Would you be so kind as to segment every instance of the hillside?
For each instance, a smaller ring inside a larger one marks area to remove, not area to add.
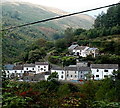
[[[13,61],[12,58],[14,59],[19,56],[22,51],[29,45],[34,41],[40,38],[43,38],[47,40],[53,40],[53,35],[57,33],[57,34],[61,34],[65,29],[69,27],[78,28],[83,28],[88,29],[92,27],[94,20],[92,17],[85,15],[76,15],[78,16],[74,16],[61,19],[57,20],[55,20],[43,23],[25,27],[20,28],[4,32],[3,33],[3,46],[2,46],[4,50],[3,51],[3,61]],[[3,29],[8,27],[15,26],[19,25],[36,21],[48,18],[65,14],[69,14],[58,9],[56,9],[49,7],[34,5],[29,3],[7,2],[3,2],[0,6],[1,8],[2,6],[2,27]]]
[[[6,2],[2,4],[2,8],[3,24],[5,27],[10,26],[22,24],[36,21],[52,17],[57,16],[58,16],[65,14],[69,14],[60,10],[48,7],[36,5],[31,4],[27,3],[28,4],[24,3],[10,2]],[[85,15],[76,15],[78,16],[74,16],[61,19],[57,20],[54,20],[49,22],[38,24],[34,26],[31,27],[33,27],[37,30],[41,31],[44,35],[49,36],[47,35],[53,34],[57,32],[60,32],[66,29],[67,27],[82,28],[88,29],[92,27],[94,20],[92,17]],[[46,32],[50,32],[49,34],[47,33],[46,35]],[[43,28],[45,29],[41,29],[41,27]]]

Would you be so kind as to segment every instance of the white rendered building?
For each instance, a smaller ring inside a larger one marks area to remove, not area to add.
[[[92,74],[95,80],[98,80],[105,79],[105,78],[110,76],[114,74],[112,74],[113,71],[117,71],[118,69],[118,64],[91,64],[91,68]]]

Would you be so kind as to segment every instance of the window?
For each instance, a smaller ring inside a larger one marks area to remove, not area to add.
[[[46,68],[46,66],[43,67]]]
[[[69,73],[68,70],[67,73]]]
[[[75,79],[77,76],[78,75],[75,75]]]
[[[28,68],[25,69],[28,70]]]
[[[46,69],[43,70],[46,71]]]
[[[15,73],[17,72],[16,70]]]
[[[75,73],[76,75],[76,70]]]
[[[40,69],[43,70],[43,68]]]
[[[98,68],[97,71],[98,72],[99,72]]]
[[[63,78],[63,75],[61,75],[61,78]]]
[[[99,77],[99,75],[96,75],[96,77]]]
[[[64,73],[63,71],[62,74]]]
[[[8,71],[7,71],[8,73],[10,72]]]
[[[69,76],[67,73],[67,78]]]
[[[72,78],[72,75],[71,76]]]
[[[82,74],[81,77],[82,79]]]
[[[34,71],[34,68],[33,69]]]
[[[37,67],[40,68],[40,66]]]
[[[108,70],[104,70],[104,72],[108,72]]]
[[[82,70],[81,73],[82,75]]]

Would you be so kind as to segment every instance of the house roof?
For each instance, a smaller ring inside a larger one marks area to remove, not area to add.
[[[51,70],[63,70],[63,68],[59,66],[53,65],[52,66]]]
[[[91,51],[94,50],[98,50],[98,48],[88,48],[87,50]]]
[[[71,50],[72,50],[76,48],[76,47],[80,45],[76,44],[75,45],[71,45],[71,46],[67,48]]]
[[[28,75],[29,76],[24,76],[23,80],[24,78],[24,80],[35,81],[44,80],[45,78],[45,73],[41,73],[39,74],[35,74],[34,76]]]
[[[45,73],[39,73],[41,74],[36,74],[34,75],[34,79],[38,80],[42,79],[41,80],[45,79]]]
[[[118,69],[118,64],[91,64],[91,68],[95,68],[96,70],[96,68],[103,69]]]
[[[79,67],[78,70],[81,71],[90,71],[91,70],[90,67]]]
[[[83,50],[87,48],[90,48],[86,46],[79,46],[74,49],[76,50]]]
[[[77,67],[70,67],[66,66],[65,69],[65,70],[72,71],[77,71]]]
[[[23,65],[17,65],[13,67],[13,70],[23,70]]]
[[[4,65],[5,70],[13,70],[14,65],[10,64],[5,64],[7,65]]]
[[[24,67],[35,67],[35,64],[24,64]]]
[[[88,63],[89,62],[79,62],[75,65],[77,65],[77,67],[87,67]]]
[[[49,63],[47,62],[35,62],[35,65],[49,65]]]

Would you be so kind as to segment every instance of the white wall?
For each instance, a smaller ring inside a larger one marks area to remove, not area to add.
[[[102,69],[98,69],[99,71],[97,73],[97,69],[92,69],[94,68],[91,68],[92,73],[94,76],[95,81],[96,80],[100,80],[105,78],[105,75],[109,76],[110,74],[111,76],[114,69]],[[108,70],[108,72],[104,72],[104,70]],[[96,77],[96,75],[99,75],[99,77]],[[119,69],[115,69],[117,71]]]
[[[72,71],[68,70],[67,72],[66,70],[66,80],[78,80],[78,71]]]
[[[65,80],[65,71],[63,70],[51,70],[51,73],[56,72],[57,72],[59,77],[58,76],[58,80]]]
[[[13,73],[15,77],[17,75],[17,77],[21,77],[23,75],[24,72],[24,70],[5,70],[6,73],[6,76],[10,78]],[[17,74],[18,74],[18,75]]]
[[[45,80],[47,80],[50,75],[45,75]]]
[[[26,71],[35,71],[35,67],[24,67],[23,70]]]
[[[47,72],[49,68],[49,65],[35,65],[36,73],[37,74],[43,72]]]

